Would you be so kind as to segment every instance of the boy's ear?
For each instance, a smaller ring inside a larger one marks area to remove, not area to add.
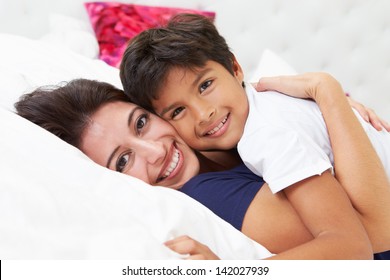
[[[233,69],[234,75],[238,80],[241,84],[243,82],[244,78],[244,74],[242,69],[235,56],[233,56]]]

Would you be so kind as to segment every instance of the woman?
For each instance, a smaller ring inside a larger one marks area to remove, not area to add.
[[[160,185],[179,189],[189,179],[198,173],[223,169],[219,164],[210,161],[200,155],[198,165],[196,158],[177,135],[174,130],[161,120],[141,108],[129,103],[121,91],[102,83],[83,80],[78,80],[52,91],[39,90],[23,98],[16,105],[19,114],[47,129],[71,144],[79,148],[96,162],[111,169],[138,177],[153,185]],[[242,231],[278,254],[275,258],[368,258],[371,248],[364,230],[357,218],[348,200],[340,187],[332,183],[333,189],[326,201],[322,198],[316,205],[315,215],[307,215],[307,209],[302,213],[292,208],[282,195],[267,195],[267,186],[262,187],[244,212]],[[363,206],[363,213],[360,217],[370,235],[371,241],[377,251],[388,250],[387,244],[379,244],[383,241],[382,231],[376,231],[383,225],[376,220],[379,210]],[[269,223],[259,232],[259,222],[266,218],[282,219],[280,223]],[[358,169],[362,182],[367,171],[355,167],[353,162],[343,162],[344,167]],[[259,202],[272,201],[273,208],[264,209],[259,216]],[[309,183],[323,189],[328,182],[318,182],[314,177]],[[131,161],[131,168],[124,170],[122,163]],[[337,174],[348,174],[348,170],[344,169],[340,172],[336,166]],[[297,196],[304,197],[304,193],[297,192]],[[329,221],[327,216],[331,214],[334,218]],[[361,206],[358,201],[353,201],[354,205]],[[378,185],[384,182],[373,182]]]

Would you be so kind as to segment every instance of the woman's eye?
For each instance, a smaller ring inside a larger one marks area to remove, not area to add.
[[[171,118],[173,119],[181,113],[184,109],[184,107],[179,107],[175,109],[172,113]]]
[[[213,81],[209,80],[205,82],[200,85],[200,91],[201,93],[209,87],[212,83],[212,82]]]
[[[125,154],[125,155],[120,156],[117,161],[116,166],[116,171],[121,172],[121,174],[128,163],[129,161],[129,156],[130,156],[129,154]]]
[[[141,115],[137,120],[136,123],[136,131],[139,132],[141,131],[139,130],[142,130],[147,123],[148,119],[148,115],[146,114]]]

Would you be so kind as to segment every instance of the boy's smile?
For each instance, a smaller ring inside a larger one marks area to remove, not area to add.
[[[212,129],[208,130],[204,135],[204,136],[213,137],[217,137],[224,134],[228,128],[230,119],[229,120],[230,113],[228,113],[221,121],[217,121],[216,124],[211,125]]]
[[[184,140],[193,148],[199,150],[209,150],[218,149],[227,150],[235,147],[241,137],[248,113],[248,103],[244,89],[242,85],[243,75],[241,68],[238,63],[234,60],[234,76],[220,64],[210,60],[202,68],[190,69],[178,67],[173,68],[168,74],[162,88],[159,90],[157,99],[153,101],[153,106],[156,112],[163,118],[171,123],[176,129]]]

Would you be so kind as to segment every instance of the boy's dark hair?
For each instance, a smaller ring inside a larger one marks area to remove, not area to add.
[[[120,77],[125,93],[131,101],[149,110],[154,112],[152,105],[152,100],[158,98],[158,91],[165,81],[167,75],[172,68],[177,67],[188,69],[193,69],[204,66],[210,60],[215,61],[223,66],[233,75],[233,66],[234,56],[230,50],[224,38],[220,35],[212,21],[208,18],[204,16],[192,14],[179,14],[172,18],[165,27],[150,29],[143,32],[138,35],[131,40],[124,53],[120,68]]]
[[[41,87],[28,94],[23,95],[15,105],[17,114],[25,118],[49,131],[68,143],[79,148],[81,143],[81,138],[85,128],[90,124],[90,117],[103,105],[110,102],[119,101],[129,101],[126,95],[119,89],[108,83],[84,79],[77,79],[63,85]]]

